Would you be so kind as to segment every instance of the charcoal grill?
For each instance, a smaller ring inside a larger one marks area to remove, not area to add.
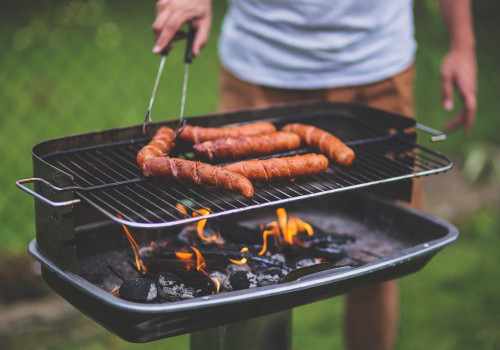
[[[129,341],[143,342],[181,334],[285,310],[317,300],[345,293],[356,288],[403,276],[422,268],[435,253],[456,239],[458,232],[451,224],[394,203],[393,198],[408,198],[410,193],[410,179],[445,171],[453,165],[448,157],[416,144],[415,122],[408,118],[363,106],[351,104],[314,103],[235,112],[189,118],[191,125],[216,126],[267,120],[279,127],[290,122],[310,124],[332,132],[355,150],[355,163],[347,168],[331,164],[324,174],[293,181],[256,185],[254,198],[250,199],[222,191],[167,182],[161,183],[142,178],[134,159],[138,151],[148,142],[159,125],[175,126],[175,121],[153,124],[148,135],[143,137],[141,125],[61,138],[40,143],[33,148],[34,178],[19,180],[17,186],[35,197],[36,238],[30,245],[30,253],[41,262],[44,277],[49,285],[79,309],[116,334]],[[365,223],[365,231],[382,232],[390,221],[390,237],[398,242],[397,248],[367,264],[356,268],[318,272],[289,283],[215,295],[167,304],[144,305],[126,301],[113,296],[91,279],[82,277],[83,261],[89,257],[104,255],[126,246],[121,225],[143,230],[144,235],[154,237],[170,235],[184,225],[203,219],[244,220],[264,215],[279,205],[298,211],[308,208],[328,208],[324,216],[345,216],[348,223]],[[172,155],[190,160],[195,158],[188,146],[179,144]],[[368,190],[381,191],[387,199],[365,195]],[[207,216],[194,215],[201,208],[210,208]],[[176,204],[181,204],[188,209],[188,215],[178,209]],[[311,152],[304,148],[285,155]],[[24,185],[34,181],[34,190]]]

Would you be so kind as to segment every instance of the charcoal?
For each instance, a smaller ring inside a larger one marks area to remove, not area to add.
[[[163,272],[156,275],[155,282],[158,288],[158,296],[161,301],[173,301],[180,300],[185,291],[186,287],[180,278],[176,275],[172,273],[168,272]]]
[[[279,265],[284,266],[286,262],[286,259],[284,255],[279,253],[278,253],[271,255],[270,260],[272,261],[277,265]]]
[[[311,225],[315,234],[302,240],[305,243],[312,244],[317,246],[321,246],[342,245],[355,242],[357,238],[356,236],[348,233],[326,232],[319,228],[313,225]]]
[[[293,263],[294,268],[298,268],[305,267],[317,264],[321,263],[320,262],[318,259],[309,257],[300,257],[296,259],[295,259]]]
[[[246,245],[251,244],[262,244],[262,232],[258,226],[254,228],[249,228],[238,223],[225,219],[223,220],[215,220],[216,228],[220,229],[220,233],[223,238],[228,241],[233,242],[242,243]]]
[[[268,285],[277,284],[281,278],[283,278],[287,273],[286,269],[276,267],[272,267],[263,271],[257,278],[258,286],[264,286]]]
[[[231,272],[225,282],[224,287],[228,290],[237,290],[246,289],[250,288],[257,287],[257,279],[255,275],[251,272],[247,271],[234,271],[236,272]]]
[[[279,267],[283,266],[283,263],[269,259],[270,258],[264,258],[260,256],[250,256],[249,255],[248,260],[254,264],[259,266],[260,267]]]
[[[208,276],[201,272],[195,271],[190,271],[179,274],[179,276],[187,287],[191,287],[195,290],[196,296],[201,296],[210,295],[216,293],[217,289],[215,283]]]
[[[284,249],[284,253],[288,256],[295,257],[295,261],[302,256],[313,256],[317,258],[321,258],[330,262],[335,262],[345,257],[347,252],[336,247],[325,247],[327,248],[313,247],[288,246]]]
[[[153,302],[157,297],[158,291],[156,286],[154,282],[148,279],[142,278],[133,278],[125,281],[121,284],[119,294],[121,298],[131,301],[142,302]]]
[[[194,288],[190,287],[185,287],[187,288],[184,288],[180,296],[180,298],[181,300],[192,299],[196,297],[197,295],[196,291]]]
[[[237,271],[251,271],[251,268],[246,264],[236,264],[232,263],[227,266],[227,270],[229,273]]]
[[[223,285],[227,277],[225,274],[219,271],[214,271],[210,273],[210,276],[218,280],[221,286]]]

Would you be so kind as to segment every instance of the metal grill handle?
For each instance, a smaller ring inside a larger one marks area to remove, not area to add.
[[[40,182],[49,187],[53,190],[59,192],[77,189],[80,187],[69,187],[63,188],[57,187],[53,185],[49,182],[41,178],[29,178],[27,179],[23,179],[16,181],[16,186],[22,190],[45,203],[50,205],[54,207],[61,207],[68,206],[80,203],[81,199],[75,199],[67,201],[59,202],[52,201],[27,187],[23,184],[34,182]]]

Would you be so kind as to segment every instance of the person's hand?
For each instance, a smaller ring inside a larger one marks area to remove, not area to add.
[[[476,96],[477,91],[476,78],[476,62],[474,50],[460,50],[451,50],[444,59],[441,69],[441,78],[443,106],[446,110],[451,111],[454,105],[454,89],[458,89],[462,102],[462,110],[445,125],[445,131],[451,131],[462,126],[465,133],[469,133],[475,121],[477,105]]]
[[[199,54],[201,49],[207,42],[211,26],[211,0],[159,0],[156,5],[157,9],[156,19],[153,24],[153,30],[156,42],[152,52],[158,54],[164,49],[173,38],[178,29],[185,23],[188,22],[196,29],[196,33],[193,44],[193,53],[195,57]]]

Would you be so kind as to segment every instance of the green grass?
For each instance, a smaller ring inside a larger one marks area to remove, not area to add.
[[[500,345],[500,300],[498,296],[499,284],[496,270],[500,260],[498,255],[500,219],[498,215],[498,208],[490,207],[470,215],[462,219],[459,226],[461,233],[459,241],[439,253],[424,270],[401,280],[402,296],[401,349],[418,349],[429,348],[429,344],[433,344],[432,348],[441,349],[497,349]]]
[[[114,2],[99,0],[67,2],[54,0],[34,3],[24,0],[7,2],[6,11],[0,13],[0,78],[2,82],[0,100],[2,166],[0,170],[0,178],[3,188],[0,198],[0,217],[2,224],[0,250],[24,250],[29,240],[34,237],[33,199],[16,188],[14,184],[17,179],[30,177],[32,173],[30,149],[39,142],[52,138],[142,123],[145,116],[160,58],[151,54],[153,43],[151,28],[154,12],[154,1],[141,2],[127,1]],[[499,28],[493,14],[498,12],[499,5],[493,2],[476,2],[477,13],[476,28],[478,36],[479,86],[480,90],[478,120],[472,135],[466,137],[460,132],[451,135],[448,141],[432,145],[435,149],[461,156],[465,153],[464,144],[475,141],[498,144],[499,119],[495,116],[500,109],[500,100],[496,95],[500,81],[496,72],[500,56],[498,46],[492,44],[494,30]],[[417,38],[420,44],[417,59],[418,80],[416,93],[418,115],[422,123],[440,129],[451,114],[443,111],[440,102],[439,69],[446,46],[446,32],[432,2],[417,2]],[[215,112],[217,106],[217,76],[218,68],[216,40],[224,8],[223,4],[216,2],[212,37],[206,48],[191,66],[186,108],[186,116]],[[179,43],[168,58],[153,110],[153,120],[176,118],[179,114],[184,66],[182,60],[184,43]],[[421,142],[428,146],[427,137],[422,137]]]

